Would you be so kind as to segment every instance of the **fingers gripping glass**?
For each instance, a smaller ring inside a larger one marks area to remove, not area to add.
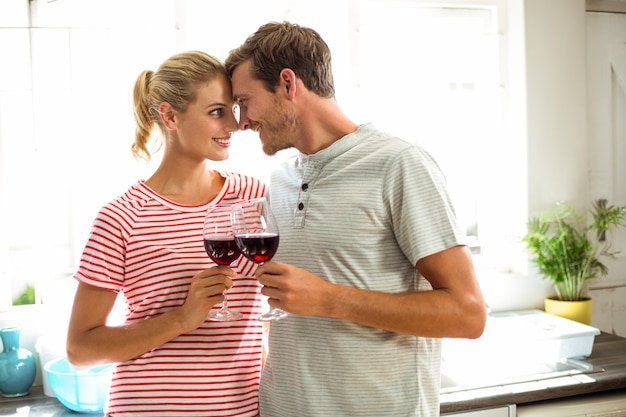
[[[213,205],[208,208],[204,223],[203,234],[204,246],[208,255],[216,264],[220,265],[229,266],[237,260],[241,253],[235,241],[233,229],[231,222],[232,216],[231,217],[232,206]],[[228,305],[226,292],[224,292],[224,300],[220,309],[218,310],[213,309],[208,313],[207,318],[214,321],[234,321],[239,320],[244,316],[240,312],[229,309]]]
[[[242,202],[233,206],[232,217],[233,228],[236,242],[243,255],[248,259],[258,264],[261,264],[272,259],[278,249],[279,239],[279,234],[278,227],[269,205],[268,201],[264,198],[260,198]],[[278,320],[286,316],[288,313],[278,308],[271,308],[270,311],[260,316],[259,320],[263,321]]]

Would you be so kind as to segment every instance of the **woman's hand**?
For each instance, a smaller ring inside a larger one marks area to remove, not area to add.
[[[235,277],[235,273],[229,266],[217,266],[202,271],[193,277],[190,286],[185,303],[181,306],[181,311],[186,322],[184,326],[188,331],[194,330],[204,322],[209,311],[215,305],[224,302],[224,292],[228,290],[233,284],[232,278]]]

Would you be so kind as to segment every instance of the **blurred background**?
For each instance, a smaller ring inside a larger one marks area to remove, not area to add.
[[[11,303],[40,302],[45,289],[53,278],[70,275],[75,269],[92,220],[98,208],[140,178],[147,178],[160,159],[158,153],[149,165],[133,159],[130,149],[134,133],[130,91],[140,70],[155,69],[167,57],[182,50],[201,49],[222,59],[265,22],[288,20],[317,29],[331,47],[338,102],[357,123],[372,121],[380,128],[424,145],[435,155],[444,170],[476,253],[490,258],[490,267],[505,271],[525,268],[525,257],[509,249],[523,226],[525,194],[517,192],[524,184],[523,144],[506,124],[509,99],[507,50],[506,9],[502,1],[460,1],[432,2],[351,0],[310,2],[297,0],[208,2],[200,0],[64,0],[46,1],[2,0],[0,15],[0,142],[0,198],[2,202],[0,256],[4,305],[10,291]],[[230,160],[214,165],[266,178],[274,164],[290,151],[270,158],[263,155],[255,133],[240,132],[235,135]]]

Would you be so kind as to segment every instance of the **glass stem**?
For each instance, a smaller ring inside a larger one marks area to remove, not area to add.
[[[228,310],[227,298],[226,291],[223,293],[224,297],[224,298],[221,309],[219,310],[222,312],[227,312]]]

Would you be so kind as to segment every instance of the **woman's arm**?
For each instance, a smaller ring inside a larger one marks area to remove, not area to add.
[[[79,283],[75,297],[68,330],[66,350],[69,361],[77,367],[88,367],[106,363],[121,362],[137,357],[183,333],[193,330],[203,323],[209,310],[215,305],[223,301],[223,292],[232,286],[233,270],[227,267],[213,267],[198,273],[192,280],[185,303],[179,308],[151,318],[133,323],[116,326],[107,325],[108,317],[112,310],[117,296],[115,292],[83,283]]]

